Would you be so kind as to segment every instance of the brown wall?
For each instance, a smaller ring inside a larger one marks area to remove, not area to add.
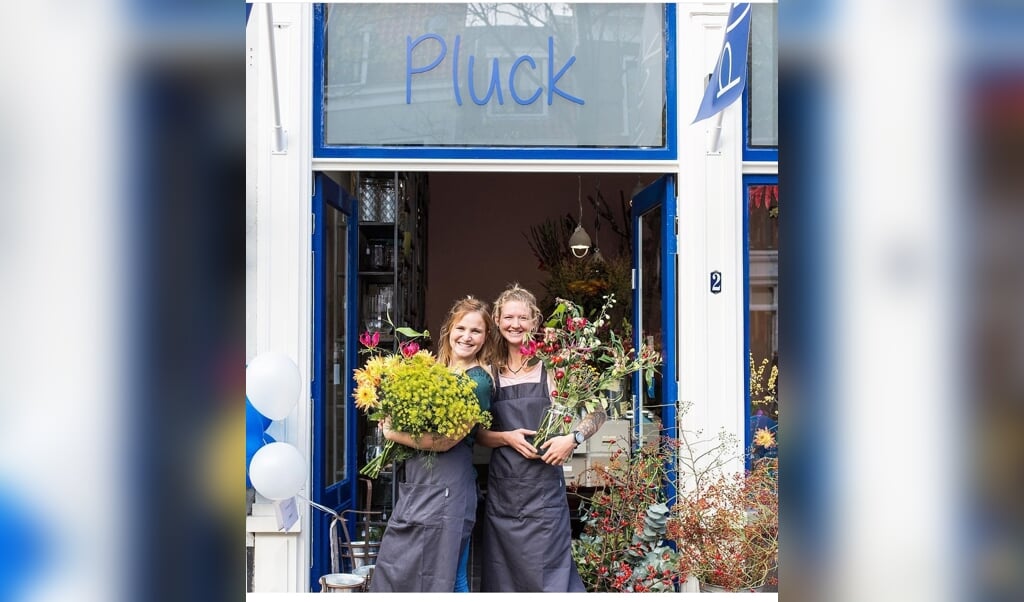
[[[541,298],[546,274],[540,270],[526,238],[530,227],[539,224],[548,218],[571,214],[575,220],[579,213],[577,198],[577,174],[451,173],[430,173],[428,177],[429,193],[429,224],[427,254],[426,326],[436,337],[446,313],[455,300],[470,294],[492,303],[499,293],[512,283],[517,282]],[[584,226],[593,240],[595,213],[585,197],[594,195],[598,181],[604,198],[618,216],[620,189],[628,199],[638,180],[637,174],[583,174],[582,181]],[[618,238],[602,223],[599,240],[604,257],[614,256]],[[658,176],[644,173],[640,178],[644,184],[652,181]]]

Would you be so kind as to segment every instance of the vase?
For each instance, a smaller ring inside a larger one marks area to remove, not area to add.
[[[528,438],[539,455],[543,455],[543,451],[539,447],[550,439],[570,433],[575,414],[569,408],[561,404],[552,403],[546,410],[536,429],[536,433]]]
[[[730,589],[720,586],[699,581],[699,590],[703,593],[742,593],[747,592],[754,593],[758,593],[766,591],[763,585],[758,587],[750,588]]]

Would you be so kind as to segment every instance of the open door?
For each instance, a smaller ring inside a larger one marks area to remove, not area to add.
[[[325,174],[318,173],[314,175],[313,216],[313,338],[312,427],[311,494],[313,501],[338,511],[357,507],[356,493],[358,478],[356,435],[356,409],[351,401],[352,383],[351,375],[357,361],[356,269],[358,237],[356,231],[358,202]],[[330,572],[329,515],[313,508],[311,524],[311,591],[316,591],[318,576]]]
[[[634,345],[638,350],[641,343],[646,343],[662,354],[664,361],[649,388],[646,384],[644,375],[638,373],[633,376],[633,426],[635,440],[641,442],[660,435],[677,437],[677,400],[678,380],[676,356],[677,308],[677,275],[676,196],[673,176],[662,176],[634,197],[631,209],[633,241],[634,293],[633,303]],[[669,467],[668,495],[671,500],[675,494],[675,465]]]

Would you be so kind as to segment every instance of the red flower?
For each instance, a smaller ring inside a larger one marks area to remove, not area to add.
[[[523,342],[520,347],[520,353],[525,357],[531,357],[536,354],[538,347],[538,343],[532,340],[528,340]]]
[[[407,358],[409,358],[416,354],[420,349],[419,344],[414,341],[409,341],[401,344],[401,353]]]
[[[372,333],[367,331],[359,335],[359,340],[362,345],[370,349],[376,348],[378,346],[380,339],[380,333],[376,331]]]

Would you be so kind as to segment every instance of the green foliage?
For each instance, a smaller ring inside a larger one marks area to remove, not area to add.
[[[641,370],[646,378],[651,380],[662,359],[660,354],[644,343],[637,354],[630,345],[628,349],[609,327],[610,311],[616,304],[615,295],[607,295],[592,320],[584,317],[582,308],[573,301],[560,298],[538,340],[529,341],[521,346],[521,353],[532,362],[542,362],[552,376],[555,388],[551,392],[553,410],[548,410],[537,429],[534,438],[535,446],[551,437],[569,432],[569,423],[551,419],[552,412],[573,414],[607,409],[608,404],[617,402],[612,396],[621,394],[619,387],[625,377]]]
[[[566,257],[549,266],[549,279],[543,284],[546,294],[543,304],[550,307],[557,298],[572,299],[583,308],[583,315],[593,317],[602,305],[606,295],[613,295],[624,303],[610,316],[616,325],[626,318],[632,294],[632,267],[628,255],[612,257],[604,260],[596,260],[592,254],[582,259]]]
[[[428,351],[421,351],[413,340],[401,343],[401,353],[382,353],[378,346],[379,337],[376,333],[364,332],[360,337],[361,342],[371,356],[363,367],[355,369],[353,375],[356,385],[353,395],[356,407],[364,411],[371,420],[379,421],[387,418],[394,430],[405,432],[417,439],[428,433],[459,440],[466,435],[475,424],[490,425],[491,414],[481,409],[475,392],[477,384],[464,373],[454,373],[441,363]],[[383,452],[369,462],[360,472],[374,479],[384,466],[411,456],[415,453],[429,454],[434,452],[416,451],[389,440],[384,445]],[[421,332],[405,327],[397,327],[396,332],[414,339],[429,336],[427,331]]]

